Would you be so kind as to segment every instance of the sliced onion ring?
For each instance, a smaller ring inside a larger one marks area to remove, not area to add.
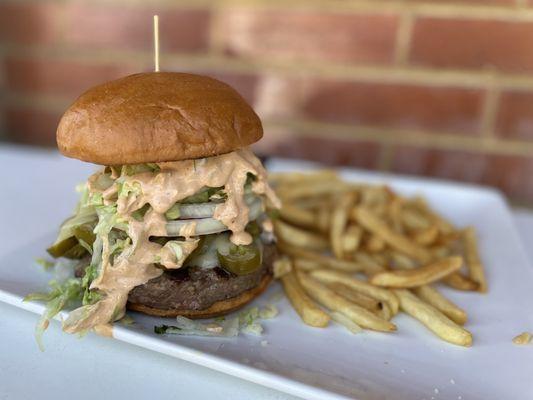
[[[181,204],[179,207],[180,214],[179,219],[185,219],[206,218],[213,217],[216,207],[221,203],[211,202],[205,202],[207,203],[189,204]],[[251,205],[258,197],[254,195],[248,194],[244,198],[247,205]]]
[[[220,221],[211,217],[209,218],[200,218],[181,220],[175,220],[167,222],[166,226],[167,234],[166,236],[179,236],[181,229],[192,222],[196,223],[195,231],[193,236],[205,235],[223,232],[228,230],[228,227],[226,226]],[[262,202],[260,198],[255,198],[249,206],[249,221],[256,220],[263,211]]]

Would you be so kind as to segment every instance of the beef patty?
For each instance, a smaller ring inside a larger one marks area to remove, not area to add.
[[[187,310],[204,310],[216,302],[238,296],[242,293],[259,285],[265,274],[272,274],[272,265],[275,255],[275,245],[264,245],[262,266],[250,274],[238,276],[230,273],[218,267],[208,269],[196,267],[191,267],[174,270],[166,270],[162,275],[134,288],[129,294],[128,301],[133,303],[164,310],[178,309]]]

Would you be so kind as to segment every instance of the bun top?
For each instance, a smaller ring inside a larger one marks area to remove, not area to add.
[[[261,122],[253,110],[235,90],[226,84],[209,77],[191,74],[167,72],[135,74],[91,88],[79,97],[64,114],[57,129],[57,143],[60,151],[66,156],[98,164],[109,165],[173,161],[208,157],[230,152],[249,145],[259,140],[263,134]]]

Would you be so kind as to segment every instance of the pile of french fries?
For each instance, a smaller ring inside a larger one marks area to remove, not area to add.
[[[431,209],[422,197],[406,198],[398,195],[386,186],[347,183],[331,171],[320,171],[312,173],[279,173],[271,175],[270,180],[282,202],[282,207],[273,224],[281,256],[274,266],[274,275],[279,278],[292,305],[305,323],[314,327],[326,327],[332,319],[355,333],[367,329],[384,332],[396,331],[396,326],[391,320],[400,311],[416,319],[443,340],[462,346],[472,346],[472,334],[463,327],[467,320],[467,313],[443,295],[434,285],[438,282],[459,290],[487,292],[487,282],[477,248],[476,234],[472,227],[458,229]]]

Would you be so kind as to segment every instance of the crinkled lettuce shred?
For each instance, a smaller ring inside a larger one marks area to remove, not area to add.
[[[46,305],[45,310],[35,328],[35,334],[36,340],[41,351],[44,351],[42,340],[42,335],[49,325],[49,321],[53,318],[63,309],[73,302],[77,301],[81,298],[82,288],[81,280],[72,278],[60,284],[56,281],[51,281],[50,285],[52,289],[49,293],[34,293],[27,295],[24,299],[24,301],[45,301]]]

